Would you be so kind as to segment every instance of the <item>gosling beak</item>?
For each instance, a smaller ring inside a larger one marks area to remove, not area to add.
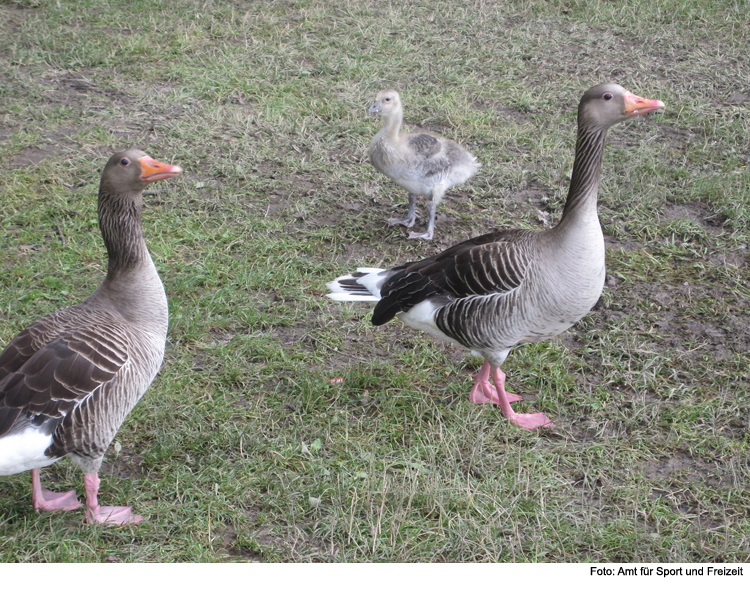
[[[380,101],[376,100],[374,104],[368,109],[368,112],[372,114],[377,114],[381,112],[382,110],[382,106]]]
[[[148,183],[170,178],[177,176],[182,172],[182,168],[177,165],[169,165],[156,160],[148,156],[143,156],[139,161],[142,171],[141,178],[144,182]]]
[[[641,115],[646,113],[664,108],[664,103],[660,100],[645,99],[627,91],[624,96],[626,107],[625,112],[629,117]]]

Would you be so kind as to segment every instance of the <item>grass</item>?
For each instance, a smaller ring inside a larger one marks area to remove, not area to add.
[[[134,144],[187,172],[155,187],[145,198],[144,232],[171,301],[168,347],[162,372],[119,432],[102,469],[102,502],[132,505],[149,519],[135,528],[88,527],[80,514],[34,514],[27,473],[0,479],[0,558],[5,561],[355,561],[746,562],[750,552],[749,349],[750,89],[745,1],[678,0],[603,2],[520,0],[512,2],[209,2],[0,0],[0,307],[2,344],[40,315],[84,298],[101,281],[104,258],[94,202],[100,170],[111,152]],[[663,113],[613,128],[605,155],[599,210],[608,243],[608,278],[601,302],[579,324],[555,341],[515,348],[505,365],[511,390],[524,394],[523,408],[546,412],[558,427],[552,432],[528,433],[507,424],[496,409],[473,406],[465,399],[479,361],[396,323],[372,328],[367,306],[339,305],[324,298],[326,281],[357,266],[383,266],[423,257],[497,226],[541,227],[540,213],[559,220],[572,166],[576,105],[585,88],[607,80],[668,105]],[[367,144],[379,125],[364,110],[385,86],[400,90],[408,127],[432,130],[465,144],[484,165],[474,179],[449,193],[439,210],[435,241],[414,243],[384,221],[404,209],[407,195],[366,163]],[[43,471],[52,490],[82,489],[80,473],[64,460]]]

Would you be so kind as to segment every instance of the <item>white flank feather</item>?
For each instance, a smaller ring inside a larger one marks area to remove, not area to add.
[[[460,344],[448,337],[438,328],[435,320],[436,312],[441,308],[428,299],[423,301],[410,309],[408,312],[400,312],[396,315],[408,326],[415,329],[423,331],[440,340]]]
[[[44,455],[44,451],[52,444],[52,436],[43,434],[37,428],[29,428],[20,432],[0,438],[0,475],[4,476],[44,467],[54,463],[58,458],[50,458]]]

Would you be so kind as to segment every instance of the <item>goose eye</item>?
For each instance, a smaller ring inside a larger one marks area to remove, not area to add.
[[[610,93],[606,93],[603,95],[603,99],[607,101],[611,100],[613,97],[614,96]]]
[[[384,99],[386,103],[387,102],[388,102],[392,99],[389,97],[387,97]]]
[[[127,158],[122,158],[120,162],[121,165],[123,166],[127,166],[130,164],[130,160]]]

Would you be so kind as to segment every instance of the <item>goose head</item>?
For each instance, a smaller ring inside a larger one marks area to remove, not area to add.
[[[401,110],[400,94],[396,91],[391,89],[380,91],[377,95],[375,101],[372,106],[368,109],[368,112],[374,114],[380,114],[386,118],[392,113]]]
[[[130,149],[125,151],[114,154],[107,163],[102,174],[102,188],[107,188],[108,192],[116,194],[123,193],[141,193],[147,184],[153,182],[174,177],[180,174],[183,169],[179,166],[162,163],[150,157],[144,152],[134,149]]]
[[[605,83],[593,87],[584,93],[580,103],[578,113],[579,125],[587,127],[607,128],[615,124],[646,113],[664,108],[664,103],[659,100],[644,99],[613,83]]]

